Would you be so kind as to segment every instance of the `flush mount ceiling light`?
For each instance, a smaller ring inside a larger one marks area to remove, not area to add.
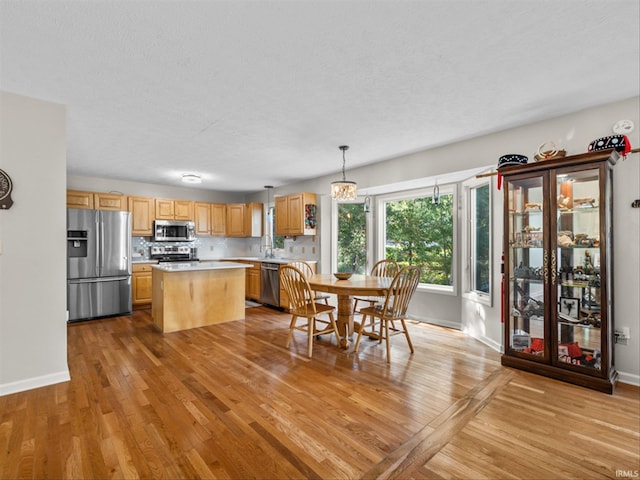
[[[182,182],[196,184],[198,184],[202,182],[201,175],[186,173],[182,175]]]
[[[356,182],[346,180],[345,171],[345,153],[349,148],[349,146],[340,146],[339,149],[342,150],[343,156],[342,177],[342,181],[336,181],[331,183],[331,192],[332,198],[339,200],[354,200],[357,196],[357,186]]]

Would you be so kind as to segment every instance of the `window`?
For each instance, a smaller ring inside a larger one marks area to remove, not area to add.
[[[491,231],[492,227],[491,212],[492,208],[491,199],[491,181],[483,177],[483,179],[470,179],[464,183],[466,194],[466,219],[465,246],[467,261],[466,267],[467,277],[465,283],[467,292],[476,300],[491,305],[492,273],[492,238]]]
[[[337,243],[337,271],[352,271],[357,274],[362,274],[366,273],[367,248],[366,235],[366,215],[362,203],[337,203],[338,215],[338,221],[337,230],[338,234]]]
[[[471,290],[481,293],[490,294],[490,229],[491,225],[490,218],[490,193],[488,184],[470,188],[470,194],[471,209],[470,207],[471,219],[470,251],[471,257]]]
[[[439,187],[438,199],[434,199],[435,189],[425,189],[380,197],[378,206],[380,231],[380,244],[383,251],[379,256],[397,261],[401,267],[415,265],[422,267],[421,286],[432,288],[436,290],[455,293],[454,284],[455,261],[454,256],[455,234],[455,185]]]

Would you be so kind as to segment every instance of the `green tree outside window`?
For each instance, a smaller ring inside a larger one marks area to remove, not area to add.
[[[439,204],[434,204],[431,197],[424,197],[386,202],[386,228],[385,251],[386,258],[393,259],[402,267],[409,265],[416,265],[422,267],[421,283],[449,286],[453,286],[453,194],[440,195]]]

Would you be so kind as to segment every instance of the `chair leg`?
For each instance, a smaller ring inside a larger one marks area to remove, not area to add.
[[[290,323],[289,332],[287,338],[285,347],[288,348],[293,335],[294,330],[297,317],[296,315],[292,315],[292,318]]]
[[[411,353],[414,353],[414,348],[411,341],[408,330],[406,326],[405,321],[404,319],[401,319],[402,326],[408,343]]]
[[[315,334],[315,317],[311,317],[307,319],[308,321],[308,343],[307,347],[308,351],[308,357],[311,358],[312,354],[313,342]]]
[[[358,352],[359,347],[362,335],[365,327],[364,322],[366,318],[367,317],[363,317],[362,322],[358,331],[358,334],[354,348],[354,352]]]
[[[381,322],[384,322],[385,337],[386,345],[386,362],[390,364],[390,348],[389,327],[389,321],[387,320],[381,320]]]
[[[356,297],[354,300],[353,307],[352,315],[353,314],[355,315],[357,312],[357,305],[359,301]]]
[[[329,312],[328,314],[330,321],[330,323],[334,331],[334,332],[338,346],[340,346],[340,338],[339,333],[336,322],[334,317],[333,312]]]

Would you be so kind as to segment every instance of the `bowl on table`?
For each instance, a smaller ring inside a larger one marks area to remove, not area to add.
[[[332,274],[339,280],[344,280],[348,279],[352,276],[352,272],[340,272]]]

